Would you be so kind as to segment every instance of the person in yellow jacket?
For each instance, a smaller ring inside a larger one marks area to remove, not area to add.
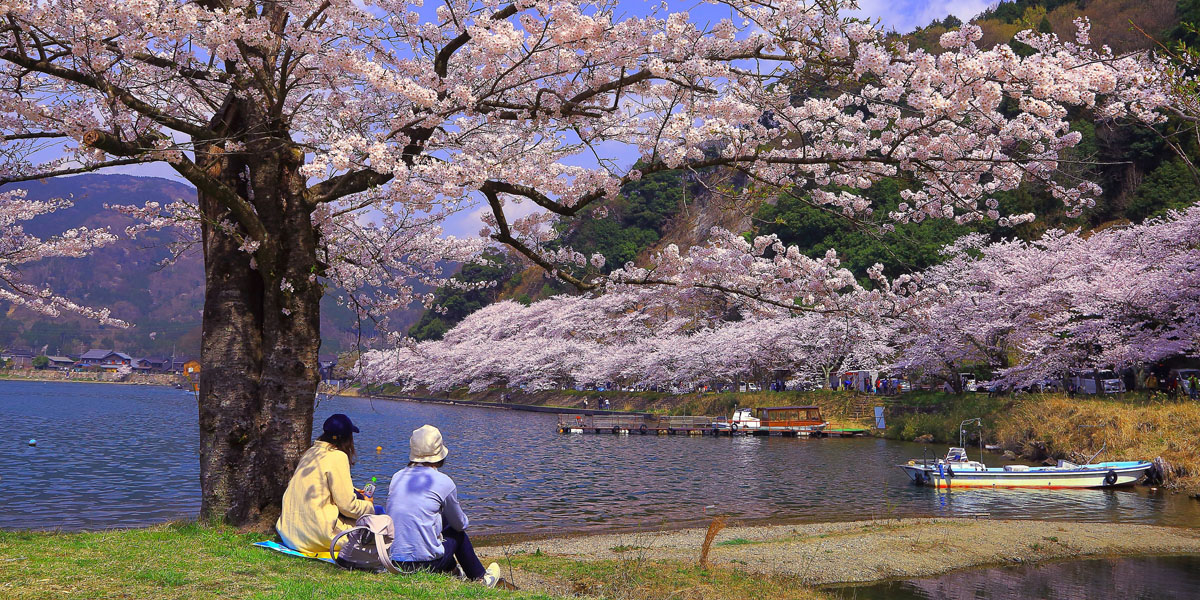
[[[284,545],[301,552],[328,552],[332,539],[338,532],[352,527],[360,516],[376,513],[372,499],[357,492],[352,483],[350,467],[355,457],[353,434],[360,431],[345,414],[334,414],[325,421],[322,435],[302,457],[283,497],[282,512],[276,524],[276,529]]]

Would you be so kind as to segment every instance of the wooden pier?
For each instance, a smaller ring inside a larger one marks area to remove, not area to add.
[[[798,428],[793,431],[781,431],[764,428],[744,428],[720,426],[725,420],[711,417],[687,416],[623,415],[596,415],[558,414],[557,432],[561,434],[667,435],[698,436],[768,436],[772,435],[786,437],[856,437],[866,435],[867,429],[831,429],[815,430]]]

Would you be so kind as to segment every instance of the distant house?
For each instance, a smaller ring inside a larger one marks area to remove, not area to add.
[[[49,362],[46,366],[47,369],[58,370],[70,370],[75,365],[76,360],[66,356],[48,355],[47,358]]]
[[[133,358],[122,352],[109,349],[92,349],[82,355],[76,365],[78,367],[83,369],[110,372],[114,372],[123,367],[133,367]]]
[[[0,360],[6,366],[11,368],[22,369],[32,368],[32,362],[35,355],[32,350],[26,349],[15,349],[7,351],[0,352]]]
[[[149,358],[136,358],[132,360],[131,366],[135,372],[144,373],[149,373],[153,371],[153,366]]]
[[[185,375],[185,366],[190,362],[198,362],[193,359],[180,357],[168,360],[164,362],[164,370],[169,373],[180,375]]]
[[[334,371],[338,364],[337,357],[334,355],[328,355],[323,357],[319,357],[318,364],[319,375],[321,380],[330,380],[334,379]]]
[[[171,360],[167,358],[154,358],[145,357],[133,359],[132,366],[135,372],[146,373],[164,373],[169,372]]]
[[[192,379],[197,381],[201,371],[201,365],[199,361],[192,359],[183,363],[182,368],[182,374]]]

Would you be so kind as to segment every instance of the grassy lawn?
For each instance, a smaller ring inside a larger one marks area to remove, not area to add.
[[[11,600],[62,598],[180,599],[279,598],[295,599],[388,598],[439,599],[498,598],[544,598],[548,597],[526,592],[505,592],[443,576],[424,574],[398,576],[347,571],[326,563],[289,557],[249,545],[266,538],[261,534],[245,534],[193,524],[173,524],[144,529],[79,533],[0,532],[0,598]]]
[[[396,575],[346,571],[326,563],[278,554],[250,545],[267,537],[261,534],[240,534],[232,530],[182,522],[141,529],[75,533],[0,531],[0,598],[11,600],[74,598],[101,599],[383,599],[478,599],[503,598],[540,599],[587,596],[610,599],[687,600],[731,600],[739,598],[821,599],[818,593],[788,578],[760,576],[725,568],[702,569],[694,564],[649,559],[644,548],[631,547],[621,560],[585,562],[535,553],[489,557],[501,563],[507,575],[514,568],[517,583],[541,582],[533,588],[511,593],[445,576],[428,574]],[[488,547],[480,551],[487,558]]]

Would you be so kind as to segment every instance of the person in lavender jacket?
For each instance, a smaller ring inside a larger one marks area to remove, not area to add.
[[[391,558],[399,569],[407,572],[424,571],[439,573],[454,573],[459,565],[468,579],[481,581],[490,587],[499,585],[508,588],[513,587],[501,579],[499,566],[494,562],[485,569],[476,554],[466,531],[469,521],[458,502],[456,485],[452,479],[440,471],[449,452],[438,429],[429,424],[413,431],[410,441],[410,460],[407,466],[392,475],[385,511],[394,522],[395,536],[391,549]]]

